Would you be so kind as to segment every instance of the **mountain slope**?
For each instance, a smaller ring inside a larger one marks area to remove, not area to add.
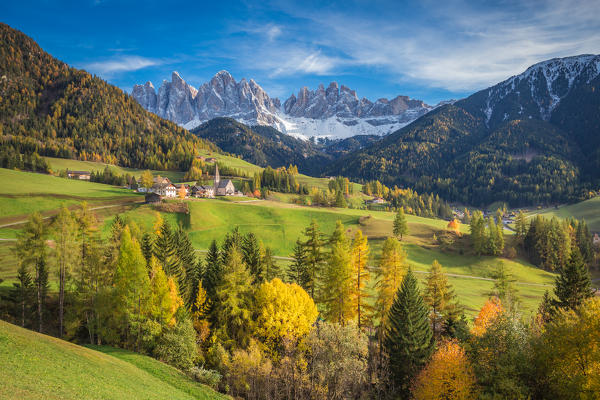
[[[0,24],[0,144],[5,148],[10,147],[19,152],[37,152],[43,155],[105,162],[128,167],[159,169],[187,169],[194,154],[194,147],[217,149],[213,145],[198,139],[173,123],[146,111],[133,99],[119,89],[84,71],[72,68],[43,51],[32,39],[5,24]]]
[[[2,385],[0,385],[0,398],[38,399],[43,398],[70,399],[98,399],[117,398],[140,399],[224,399],[228,397],[192,381],[176,369],[148,357],[120,350],[119,354],[130,355],[130,362],[58,339],[24,329],[0,320],[0,363],[2,367]]]
[[[323,166],[334,159],[319,149],[309,141],[305,141],[283,134],[271,127],[258,125],[249,127],[231,118],[215,118],[192,130],[193,133],[216,144],[225,151],[241,156],[244,160],[263,167],[270,166],[274,167],[287,166],[291,164],[297,165],[300,171],[307,174],[319,174]]]
[[[147,110],[191,129],[215,117],[229,117],[248,125],[261,125],[270,126],[284,133],[303,139],[314,137],[345,138],[357,135],[385,135],[405,125],[431,110],[432,107],[419,100],[412,100],[405,96],[398,96],[391,100],[383,98],[373,102],[365,98],[359,99],[355,91],[343,85],[339,86],[337,82],[331,82],[326,90],[322,84],[317,90],[311,91],[305,86],[298,92],[298,96],[291,94],[282,107],[278,98],[272,98],[253,80],[247,81],[243,79],[238,82],[226,71],[219,71],[210,81],[201,85],[197,90],[185,82],[177,72],[172,73],[171,82],[164,80],[157,93],[151,82],[141,85],[135,85],[131,95]]]
[[[481,206],[499,200],[509,201],[512,206],[557,202],[576,199],[586,189],[597,187],[600,176],[600,56],[585,55],[547,61],[532,66],[523,73],[459,101],[438,108],[367,148],[349,154],[327,168],[326,173],[336,172],[355,179],[378,179],[388,184],[410,185],[419,191],[432,191],[447,199]]]

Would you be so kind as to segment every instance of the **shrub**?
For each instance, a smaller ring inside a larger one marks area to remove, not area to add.
[[[198,367],[196,366],[189,369],[189,373],[192,378],[198,382],[205,385],[212,387],[213,389],[217,389],[222,377],[220,373],[214,370],[206,369],[203,367]]]

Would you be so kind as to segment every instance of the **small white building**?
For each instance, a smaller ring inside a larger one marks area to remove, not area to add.
[[[149,191],[153,193],[155,193],[163,197],[169,197],[173,198],[177,196],[177,189],[173,184],[169,183],[157,183],[153,185],[153,186]]]

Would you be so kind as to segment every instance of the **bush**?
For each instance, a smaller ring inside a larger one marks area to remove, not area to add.
[[[176,324],[173,328],[168,328],[161,337],[154,351],[156,357],[162,361],[174,366],[182,370],[188,370],[192,367],[198,356],[196,344],[196,333],[193,327],[191,320],[187,319],[183,319]]]
[[[199,383],[212,387],[213,389],[217,389],[220,382],[223,376],[218,372],[214,370],[205,369],[204,367],[192,367],[189,371],[190,376]]]

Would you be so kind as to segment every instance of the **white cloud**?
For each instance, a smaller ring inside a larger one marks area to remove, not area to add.
[[[287,42],[282,40],[252,49],[248,56],[257,60],[253,66],[271,70],[273,76],[300,73],[323,75],[340,72],[349,67],[362,66],[376,68],[392,76],[398,82],[415,81],[425,85],[457,92],[484,88],[521,72],[534,63],[555,57],[561,57],[586,53],[600,53],[600,21],[597,17],[600,7],[600,0],[582,0],[578,1],[553,0],[549,1],[518,2],[506,1],[498,6],[479,8],[462,1],[425,3],[424,7],[427,11],[427,23],[422,19],[411,20],[393,12],[385,14],[338,10],[314,12],[291,5],[283,8],[286,13],[293,16],[301,25],[300,35]]]
[[[85,69],[98,75],[107,76],[113,75],[117,73],[134,71],[149,67],[163,64],[163,61],[137,56],[122,56],[106,60],[89,63],[83,66]]]
[[[281,35],[282,31],[280,27],[275,25],[271,26],[266,30],[267,39],[268,37],[269,41],[273,41],[274,40]]]

